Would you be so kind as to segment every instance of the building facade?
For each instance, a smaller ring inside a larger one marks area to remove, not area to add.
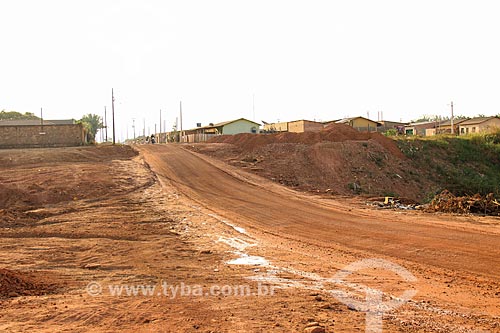
[[[459,125],[459,135],[464,135],[485,132],[489,132],[500,129],[500,117],[477,117],[461,122]]]
[[[26,125],[19,121],[15,122],[7,121],[0,121],[0,149],[7,148],[28,148],[59,147],[80,146],[87,143],[87,138],[86,131],[82,124],[41,124],[39,120],[37,125],[30,124]]]

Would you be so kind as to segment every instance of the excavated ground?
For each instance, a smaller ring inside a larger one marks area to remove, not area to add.
[[[339,292],[363,302],[366,286],[382,291],[383,302],[410,289],[418,292],[410,301],[383,315],[383,329],[387,332],[471,332],[500,330],[500,249],[500,222],[498,218],[386,211],[370,208],[355,199],[333,196],[327,199],[294,191],[261,177],[175,145],[138,146],[139,155],[131,147],[98,147],[0,151],[0,330],[16,332],[90,331],[101,332],[130,331],[201,332],[305,332],[323,329],[327,332],[365,332],[365,313],[339,298]],[[389,270],[376,266],[382,258],[413,275],[415,279],[404,278]],[[367,266],[339,279],[339,274],[347,266],[364,259]],[[251,290],[249,296],[234,292],[242,286]]]

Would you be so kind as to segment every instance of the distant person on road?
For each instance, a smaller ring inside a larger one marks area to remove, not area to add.
[[[151,136],[151,144],[154,144],[155,142],[155,137],[153,133]]]

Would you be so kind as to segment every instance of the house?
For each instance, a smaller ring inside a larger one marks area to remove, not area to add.
[[[404,128],[408,123],[397,122],[393,121],[382,120],[377,122],[381,125],[377,128],[379,132],[386,132],[387,130],[394,129],[399,133],[404,134]]]
[[[321,131],[324,127],[323,123],[314,121],[306,120],[298,120],[294,121],[288,122],[288,132],[302,133],[305,132],[314,132]]]
[[[0,149],[5,148],[26,148],[49,147],[56,147],[79,146],[87,143],[87,132],[82,124],[75,124],[74,120],[43,120],[0,120]]]
[[[287,132],[288,130],[288,122],[284,122],[268,123],[263,121],[264,126],[263,127],[263,132],[267,133],[278,132]]]
[[[435,129],[435,134],[451,134],[452,132],[451,120],[446,120],[439,123],[438,124]],[[464,118],[462,119],[454,119],[453,122],[453,131],[454,135],[459,133],[459,125],[464,122],[468,120],[468,118]]]
[[[346,124],[358,130],[358,131],[371,132],[376,132],[378,127],[382,125],[381,124],[367,118],[361,117],[353,117],[349,118],[345,118],[334,122],[337,123],[342,124]]]
[[[324,128],[324,124],[322,122],[318,122],[309,120],[295,120],[295,121],[272,123],[268,123],[264,122],[264,126],[263,131],[266,132],[293,132],[297,133],[310,132],[320,131]]]
[[[411,123],[405,126],[404,130],[406,135],[415,135],[426,136],[426,130],[429,129],[434,129],[436,125],[436,122],[432,121],[423,121],[425,122],[421,122]]]
[[[490,117],[478,117],[470,119],[464,121],[459,124],[459,135],[463,135],[475,133],[486,132],[490,132],[500,128],[500,118],[497,116],[492,116]]]
[[[253,121],[248,120],[244,118],[239,118],[239,119],[223,122],[215,124],[210,124],[207,126],[201,126],[193,129],[182,131],[180,139],[180,142],[203,142],[216,135],[231,135],[243,133],[259,133],[260,124]]]

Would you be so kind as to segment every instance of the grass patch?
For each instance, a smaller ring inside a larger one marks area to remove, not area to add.
[[[477,193],[484,195],[489,193],[500,194],[500,130],[494,133],[484,134],[477,134],[465,136],[452,136],[412,137],[397,140],[397,144],[403,153],[410,158],[413,165],[424,172],[419,177],[428,177],[437,183],[438,190],[447,189],[455,195],[471,195]]]

